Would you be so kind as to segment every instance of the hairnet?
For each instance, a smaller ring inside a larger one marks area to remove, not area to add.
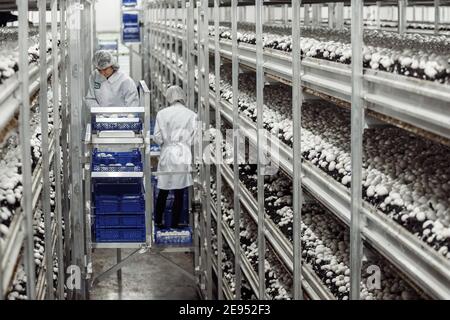
[[[170,106],[176,102],[179,102],[183,104],[185,104],[185,95],[183,90],[178,86],[174,85],[174,86],[169,87],[166,92],[166,98]]]
[[[93,63],[95,67],[101,70],[111,67],[115,70],[119,70],[119,65],[114,57],[111,53],[111,52],[104,50],[99,50],[95,52],[93,59]]]

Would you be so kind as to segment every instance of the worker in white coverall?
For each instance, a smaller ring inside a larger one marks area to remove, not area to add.
[[[94,54],[93,63],[96,70],[90,75],[88,92],[85,100],[88,108],[97,107],[139,107],[139,100],[137,88],[135,83],[130,77],[119,70],[119,66],[116,60],[112,54],[105,50],[99,50]]]
[[[192,161],[191,146],[193,143],[196,132],[197,120],[197,114],[185,106],[185,96],[183,90],[178,86],[172,86],[166,90],[166,100],[168,101],[169,107],[162,109],[157,113],[154,131],[154,141],[161,146],[160,159],[158,165],[158,177],[157,186],[159,190],[155,211],[155,223],[157,227],[162,228],[162,220],[168,194],[170,190],[174,190],[175,195],[172,210],[172,219],[171,228],[178,228],[179,220],[183,204],[183,189],[192,185],[191,167]]]

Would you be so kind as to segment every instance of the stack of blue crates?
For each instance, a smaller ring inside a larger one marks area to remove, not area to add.
[[[142,178],[122,178],[110,180],[106,179],[93,179],[92,194],[94,209],[93,235],[96,242],[146,242],[145,217],[145,201],[143,183]],[[116,171],[123,171],[123,166],[113,166],[119,164],[133,163],[135,168],[139,166],[142,171],[141,155],[139,150],[134,150],[130,152],[102,152],[102,156],[98,157],[99,152],[95,149],[93,159],[93,171],[102,171],[105,166],[108,168],[107,172]]]

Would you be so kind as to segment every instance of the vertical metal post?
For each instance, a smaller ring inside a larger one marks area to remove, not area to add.
[[[118,265],[120,263],[122,259],[121,250],[119,247],[117,250],[116,248],[116,261]],[[119,286],[120,288],[122,284],[122,270],[120,269],[117,270],[117,275]],[[150,177],[151,179],[151,176]]]
[[[47,36],[46,7],[46,0],[39,0],[39,34],[40,40],[39,45],[39,49],[41,61],[40,72],[40,81],[39,104],[41,123],[42,173],[43,178],[42,187],[42,209],[44,217],[45,233],[45,242],[46,272],[46,299],[50,300],[54,300],[53,289],[53,263],[52,240],[52,221],[50,209],[50,186],[49,171],[50,167],[49,150],[48,121],[48,97],[47,92],[48,88],[47,77],[47,65],[46,61],[47,55]],[[58,107],[58,102],[54,101],[54,109]]]
[[[239,73],[238,47],[237,38],[237,8],[238,0],[231,0],[231,6],[232,44],[232,85],[233,107],[233,154],[234,158],[233,162],[234,178],[234,221],[235,261],[235,300],[241,300],[241,287],[242,283],[241,264],[240,230],[240,220],[241,210],[240,206],[239,161],[239,139],[240,131],[238,103],[239,92],[238,89]]]
[[[169,4],[165,1],[163,1],[164,26],[163,40],[164,48],[163,54],[164,68],[164,84],[163,89],[165,95],[165,90],[167,89],[170,84],[172,80],[171,72],[168,66],[169,66],[170,61],[168,57],[168,53],[170,53],[169,47],[170,45],[170,41],[169,28],[167,24],[168,22],[167,15],[167,11]],[[165,104],[166,108],[168,106],[166,98],[165,100]]]
[[[363,123],[362,79],[363,75],[362,49],[363,45],[363,20],[362,16],[363,4],[363,0],[352,0],[351,5],[352,12],[351,29],[352,53],[352,82],[351,115],[351,164],[352,168],[351,185],[351,214],[350,237],[350,260],[351,280],[350,295],[352,300],[359,300],[360,296],[360,291],[362,250],[361,227],[364,219],[361,215],[362,191],[361,183],[362,171],[362,145]]]
[[[153,243],[153,223],[152,219],[153,207],[153,189],[151,180],[152,176],[151,158],[150,153],[151,153],[150,134],[150,122],[152,109],[151,108],[151,104],[150,97],[151,93],[145,81],[141,80],[140,82],[139,89],[141,90],[140,95],[140,106],[144,106],[144,136],[146,137],[144,145],[144,167],[147,177],[144,181],[145,195],[145,215],[146,237],[146,242],[150,247]]]
[[[166,13],[168,8],[169,10],[170,8],[170,19],[167,20],[168,23],[170,23],[167,29],[168,43],[168,62],[168,66],[171,65],[173,66],[173,51],[172,49],[174,41],[174,37],[172,36],[172,32],[170,32],[171,28],[171,24],[172,24],[174,20],[173,15],[173,11],[174,5],[173,7],[173,2],[169,1],[167,4]],[[169,76],[169,86],[171,86],[174,82],[174,73],[172,72],[170,68],[168,68]],[[176,68],[173,68],[172,70],[176,70]]]
[[[257,117],[257,191],[258,213],[258,265],[259,287],[258,298],[263,301],[265,297],[265,217],[264,194],[264,176],[265,174],[262,162],[266,153],[263,147],[263,139],[265,139],[265,130],[263,126],[264,83],[263,58],[263,42],[262,38],[263,28],[262,20],[263,6],[263,0],[256,0],[255,6],[256,36],[256,95]]]
[[[209,129],[210,122],[209,89],[209,42],[208,27],[209,21],[208,0],[202,0],[201,5],[199,8],[198,25],[198,31],[200,35],[200,39],[198,47],[199,51],[199,88],[202,88],[199,92],[200,109],[202,110],[203,124],[205,130]],[[205,237],[206,247],[206,271],[207,299],[212,299],[212,275],[211,236],[211,205],[210,200],[211,196],[210,183],[210,163],[206,164],[202,163],[204,179],[202,182],[204,189],[204,206],[206,229]],[[200,149],[203,153],[203,148]]]
[[[95,7],[96,3],[95,0],[92,4],[92,25],[93,43],[93,49],[92,47],[93,52],[97,51],[98,49],[97,29],[96,18],[96,11]]]
[[[160,65],[160,59],[156,58],[159,54],[160,34],[159,30],[154,29],[154,56],[155,54],[154,63],[154,68],[153,73],[154,75],[153,80],[155,87],[158,87],[158,82],[160,75],[159,71]],[[162,28],[159,18],[159,4],[157,3],[153,6],[155,6],[154,11],[154,24],[155,28],[157,27]],[[160,90],[156,90],[155,93],[156,100],[155,103],[155,112],[158,112],[160,105],[160,94],[161,94]]]
[[[301,36],[300,31],[300,14],[301,0],[292,0],[292,7],[293,17],[292,21],[293,53],[292,62],[293,72],[292,103],[294,128],[293,158],[293,201],[294,217],[293,221],[294,251],[294,300],[303,300],[302,285],[302,271],[301,227],[302,194],[301,157],[301,110],[303,97],[301,83],[301,52],[299,40]]]
[[[286,5],[283,5],[283,20],[285,25],[287,25],[289,20],[288,16],[288,12],[289,8],[288,4],[284,4]]]
[[[69,200],[68,193],[70,181],[69,176],[68,137],[68,110],[67,79],[66,67],[67,65],[67,55],[66,48],[67,44],[66,21],[66,0],[61,0],[60,5],[60,22],[61,42],[60,46],[61,54],[61,120],[62,123],[61,132],[62,162],[63,177],[62,175],[62,210],[64,221],[64,262],[69,262],[71,238],[71,221],[69,213]]]
[[[310,14],[311,5],[309,4],[305,4],[304,7],[304,24],[306,27],[310,26],[311,23]]]
[[[407,0],[399,0],[398,5],[398,30],[399,34],[403,34],[406,32],[407,22],[407,17],[406,13],[407,7]]]
[[[196,5],[197,19],[196,17],[197,35],[197,53],[198,51],[197,60],[198,69],[197,78],[198,83],[197,102],[197,110],[198,118],[200,121],[199,131],[202,131],[206,129],[206,125],[204,119],[204,109],[203,105],[204,93],[204,58],[205,60],[203,49],[203,25],[202,2],[197,0]],[[200,284],[204,290],[204,281],[207,281],[206,276],[207,271],[206,251],[206,237],[205,232],[206,214],[205,205],[202,205],[202,211],[198,216],[198,221],[200,241],[200,261],[199,265],[200,269]],[[203,149],[203,144],[201,139],[194,147],[194,152],[197,156],[199,163],[199,172],[201,189],[200,190],[200,198],[204,204],[205,198],[205,182],[206,184],[205,175],[205,168],[202,157]],[[207,293],[203,294],[208,298]]]
[[[321,22],[320,13],[321,8],[321,4],[315,4],[317,3],[313,4],[312,3],[313,25],[315,27],[319,27]]]
[[[434,0],[434,32],[435,34],[439,34],[440,16],[440,0]]]
[[[179,59],[179,40],[177,34],[178,30],[177,26],[179,21],[178,12],[179,14],[178,5],[178,0],[174,0],[174,18],[175,24],[174,29],[175,35],[174,39],[175,45],[175,61],[174,70],[176,70],[175,77],[175,84],[177,85],[181,85],[179,77],[178,67]]]
[[[92,270],[92,258],[91,209],[91,180],[89,175],[91,171],[90,168],[91,161],[90,159],[92,146],[84,142],[82,152],[84,156],[82,159],[84,171],[82,182],[84,179],[84,196],[82,209],[84,213],[82,222],[84,226],[85,246],[84,264],[85,266],[85,277],[86,281],[91,278]],[[84,97],[84,84],[87,84],[89,80],[91,66],[92,46],[92,30],[89,26],[88,28],[82,28],[82,37],[83,41],[82,46],[82,55],[81,57],[84,68],[83,69],[84,79],[81,91]],[[91,10],[92,6],[90,2],[85,2],[84,5],[82,15],[82,25],[91,26]],[[91,113],[82,102],[81,114],[84,116],[81,119],[81,134],[87,123],[91,124]],[[84,299],[89,297],[88,289],[86,288]],[[83,177],[85,172],[87,177]]]
[[[377,29],[381,30],[381,1],[377,1],[376,4],[376,13],[377,25]]]
[[[35,267],[34,260],[33,219],[32,196],[32,181],[30,135],[29,117],[30,112],[29,99],[29,82],[28,76],[29,72],[28,51],[29,47],[28,40],[28,0],[17,0],[19,29],[19,71],[20,91],[22,96],[20,114],[20,141],[22,165],[23,205],[22,203],[24,218],[24,226],[26,237],[25,236],[24,260],[27,282],[26,287],[29,300],[35,300],[36,296],[35,284]]]
[[[214,0],[214,19],[215,35],[214,39],[215,47],[214,55],[215,61],[215,120],[217,133],[216,138],[215,152],[216,158],[216,193],[217,199],[216,203],[217,229],[217,245],[218,249],[217,262],[217,281],[218,299],[223,301],[223,281],[222,258],[223,241],[222,228],[221,196],[222,194],[222,177],[221,173],[222,167],[222,162],[221,147],[222,139],[218,138],[222,136],[219,134],[221,127],[221,106],[220,83],[220,71],[221,63],[219,33],[220,11],[220,0]]]
[[[164,64],[164,58],[163,54],[164,50],[163,48],[164,44],[163,31],[165,27],[163,17],[163,6],[162,2],[158,2],[158,9],[157,14],[160,30],[158,33],[158,40],[157,45],[158,51],[158,55],[161,59],[158,59],[158,69],[157,71],[158,75],[157,79],[157,83],[160,88],[158,98],[159,96],[158,103],[158,110],[162,107],[163,103],[163,86]]]
[[[148,25],[148,12],[146,9],[145,5],[143,5],[142,12],[141,14],[143,27],[141,29],[143,34],[142,35],[142,43],[140,46],[140,51],[142,67],[142,79],[147,80],[148,62],[149,55],[148,50],[148,35],[147,31]]]
[[[187,92],[187,83],[188,79],[187,72],[187,57],[188,53],[187,46],[187,15],[186,0],[182,0],[182,23],[185,27],[185,29],[181,32],[182,36],[182,54],[183,66],[182,70],[183,82],[183,88],[186,94]]]
[[[81,289],[74,289],[73,295],[75,299],[84,299],[85,295],[85,254],[84,231],[84,219],[82,184],[82,147],[81,142],[82,136],[82,103],[83,73],[83,62],[80,48],[81,38],[81,5],[80,0],[70,0],[68,21],[70,41],[69,60],[70,58],[70,101],[71,108],[70,121],[70,148],[71,176],[72,180],[70,204],[72,218],[73,236],[72,259],[72,265],[80,267],[81,273]]]
[[[194,0],[190,0],[190,1],[186,3],[187,11],[187,51],[186,55],[187,55],[187,76],[188,82],[187,80],[188,104],[188,108],[194,109],[195,97],[195,57],[193,52],[194,50]]]
[[[336,4],[336,28],[340,30],[342,30],[344,26],[344,3],[342,2],[340,2]]]
[[[184,62],[186,65],[186,73],[185,77],[186,81],[187,100],[187,107],[194,111],[195,97],[195,59],[193,51],[194,49],[194,8],[195,0],[190,0],[186,2],[186,26],[187,24],[186,33],[186,61]],[[193,240],[194,250],[194,267],[197,274],[200,270],[199,247],[197,228],[199,228],[198,219],[198,214],[197,209],[194,213],[193,223],[194,225],[193,231],[194,230]],[[199,277],[196,277],[197,285],[200,285]]]
[[[57,246],[58,268],[58,280],[57,295],[59,300],[64,300],[64,254],[63,241],[62,218],[62,201],[61,174],[63,174],[61,170],[61,151],[60,146],[61,124],[59,105],[59,97],[60,87],[59,85],[58,54],[59,56],[57,43],[58,31],[57,21],[58,13],[58,0],[52,0],[51,5],[52,27],[52,43],[53,65],[52,87],[53,95],[53,108],[54,130],[54,144],[55,148],[53,164],[55,179],[55,214],[57,226]]]
[[[335,10],[336,4],[334,3],[329,3],[328,6],[328,26],[330,29],[334,28],[335,19]]]

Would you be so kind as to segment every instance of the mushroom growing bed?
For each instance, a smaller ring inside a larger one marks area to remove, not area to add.
[[[450,39],[446,36],[425,35],[410,33],[401,35],[395,32],[375,30],[365,30],[364,35],[363,62],[365,68],[384,71],[446,84],[450,84]],[[328,60],[346,64],[350,64],[352,55],[350,30],[346,28],[342,30],[338,30],[320,27],[316,28],[302,28],[300,44],[302,57],[309,57]],[[292,52],[292,39],[290,27],[266,27],[263,37],[263,47],[288,52]],[[257,43],[253,24],[243,23],[239,25],[238,42],[253,44]],[[220,35],[221,39],[231,39],[231,30],[223,26]],[[214,35],[214,28],[210,26],[210,34]]]
[[[272,249],[268,246],[266,249],[265,272],[266,286],[266,294],[272,299],[276,300],[287,299],[291,299],[292,295],[291,292],[292,282],[291,278],[284,267],[278,259]],[[242,209],[241,213],[240,230],[240,244],[245,256],[249,261],[252,266],[256,273],[258,269],[258,253],[256,233],[256,224],[246,212]],[[234,221],[233,204],[228,200],[232,198],[232,193],[230,189],[225,186],[223,192],[221,199],[222,221],[232,230],[234,230]],[[217,201],[215,185],[213,181],[211,191],[212,200]]]
[[[316,274],[337,299],[349,299],[350,282],[349,229],[343,225],[329,212],[316,202],[309,200],[304,203],[302,210],[301,241],[303,260],[311,265]],[[418,299],[424,297],[423,293],[415,289],[404,280],[393,266],[375,251],[365,248],[366,256],[362,267],[361,298],[368,300],[380,299],[397,300]],[[289,241],[293,242],[292,180],[281,172],[275,175],[265,177],[264,190],[264,204],[267,216],[280,230]],[[241,180],[254,197],[257,198],[257,178],[255,165],[240,165],[240,172]],[[381,277],[377,287],[373,282],[372,272],[376,269],[380,271]]]
[[[0,245],[4,246],[4,240],[9,234],[9,227],[13,219],[16,210],[19,209],[23,191],[21,169],[21,150],[19,140],[18,132],[14,131],[10,136],[3,144],[3,147],[0,152],[0,241]],[[31,109],[32,114],[30,118],[31,133],[31,141],[32,170],[34,170],[42,157],[41,146],[41,132],[39,106],[35,100],[34,105]],[[51,132],[53,127],[52,122],[52,114],[53,112],[51,91],[49,93],[48,99],[49,125],[49,132]]]
[[[221,266],[223,273],[223,277],[228,285],[233,296],[235,299],[235,285],[234,262],[234,255],[232,251],[228,245],[226,241],[223,241],[222,254],[222,261]],[[257,299],[246,278],[242,276],[241,300],[255,300]],[[212,218],[211,229],[211,237],[212,249],[216,262],[218,256],[217,233],[217,225],[216,221]]]
[[[395,127],[372,127],[364,130],[363,143],[364,148],[363,159],[363,174],[362,179],[364,200],[418,237],[445,257],[450,259],[450,183],[450,148],[419,137]],[[302,154],[304,159],[324,172],[346,187],[350,189],[351,173],[350,134],[350,113],[327,102],[318,99],[304,102],[302,108]],[[264,93],[264,127],[288,146],[292,146],[293,139],[292,114],[292,91],[288,85],[266,86]],[[255,79],[254,74],[243,74],[240,78],[240,87],[239,108],[242,115],[256,122]],[[230,70],[223,69],[221,83],[221,98],[231,103],[232,97]],[[210,87],[214,90],[214,76],[210,74]]]
[[[18,27],[2,27],[0,30],[0,43],[2,50],[0,50],[0,85],[9,78],[11,78],[18,70],[18,61],[19,57],[18,46]],[[30,46],[28,51],[29,63],[38,63],[40,54],[39,49],[39,41],[38,28],[31,28],[29,32],[29,44]],[[47,54],[51,53],[52,47],[51,33],[47,33]]]
[[[427,35],[416,33],[399,34],[398,32],[365,29],[364,34],[363,61],[365,68],[399,74],[410,77],[437,82],[448,85],[450,84],[450,38],[445,35]],[[302,57],[308,57],[327,60],[347,64],[351,63],[352,54],[350,29],[346,28],[340,30],[323,27],[302,27],[300,44]],[[290,25],[263,25],[263,47],[289,53],[292,49],[292,38]],[[241,21],[238,25],[237,42],[254,45],[256,41],[255,24]],[[230,23],[222,22],[219,30],[221,39],[230,40],[232,36],[231,32]],[[177,28],[186,28],[183,25],[167,22],[167,25]],[[214,37],[215,31],[214,26],[209,26],[209,35]]]
[[[15,214],[21,210],[22,190],[23,192],[22,179],[21,150],[19,142],[19,136],[17,130],[10,133],[7,139],[3,141],[0,155],[0,245],[4,246],[7,238],[11,236],[9,228],[15,217]],[[36,266],[36,280],[42,283],[43,279],[44,267],[48,264],[43,262],[46,250],[44,240],[45,239],[43,214],[39,204],[33,212],[34,216],[34,262]],[[32,103],[30,119],[31,133],[30,141],[31,149],[31,160],[32,172],[35,172],[42,159],[41,139],[42,141],[40,112],[39,108],[38,97]],[[7,299],[27,299],[26,290],[26,278],[25,276],[23,262],[19,260],[11,285],[8,290]],[[50,206],[53,226],[55,222],[54,214],[55,208],[55,179],[53,171],[50,169]],[[49,118],[48,133],[53,132],[53,101],[52,91],[49,89],[47,102]],[[56,289],[57,271],[57,258],[55,257],[53,262],[54,276],[54,286]],[[48,232],[47,235],[52,235],[52,232]],[[16,263],[16,261],[12,261],[9,263]],[[38,183],[42,184],[42,180]]]

